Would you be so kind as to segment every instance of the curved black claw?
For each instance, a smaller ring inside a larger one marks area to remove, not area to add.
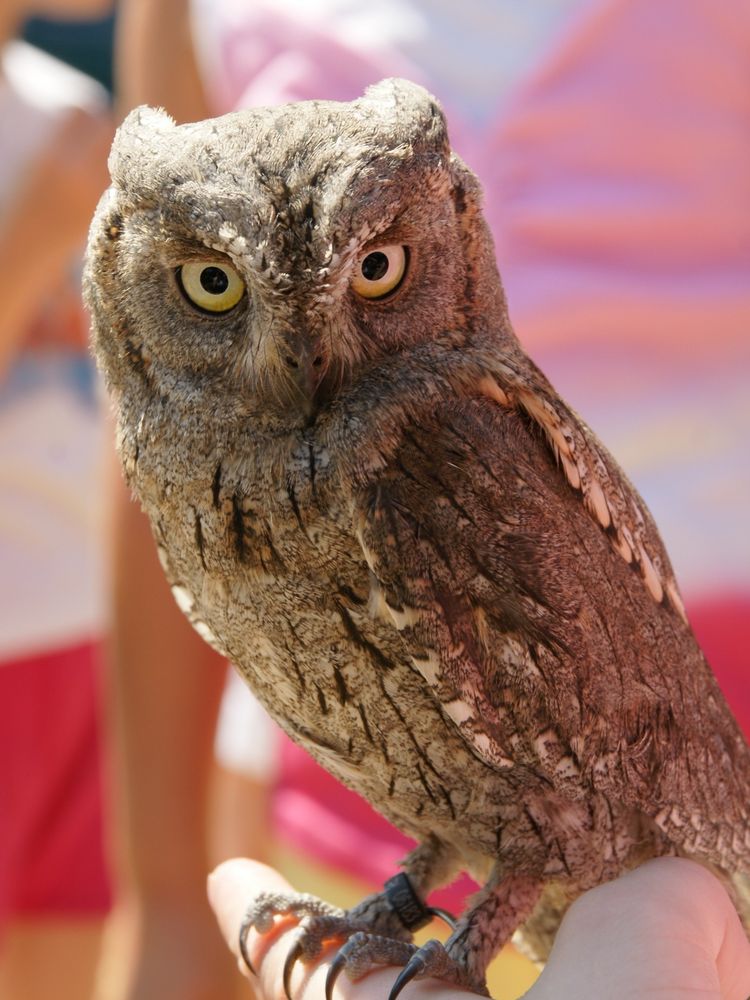
[[[239,931],[239,948],[241,956],[249,970],[253,975],[257,974],[255,969],[250,959],[247,949],[247,936],[254,923],[253,919],[248,912],[243,919]]]
[[[303,946],[301,941],[297,940],[291,946],[285,960],[283,971],[283,985],[285,994],[288,1000],[293,1000],[291,993],[291,977],[294,966],[303,953]]]
[[[340,973],[345,966],[347,961],[346,954],[340,949],[332,960],[326,976],[325,987],[325,994],[326,1000],[332,1000],[335,983]]]
[[[409,982],[420,975],[425,970],[426,964],[424,958],[420,955],[420,951],[416,951],[412,956],[397,977],[393,985],[389,994],[388,1000],[396,1000],[403,989]]]

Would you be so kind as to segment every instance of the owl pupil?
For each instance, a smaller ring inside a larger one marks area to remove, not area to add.
[[[221,269],[217,267],[207,267],[200,273],[200,283],[204,290],[210,294],[215,295],[219,295],[223,293],[227,290],[229,283],[229,279],[226,273]]]
[[[389,260],[385,253],[377,251],[370,254],[362,260],[361,271],[364,277],[370,281],[376,281],[382,279],[387,272],[389,267]]]

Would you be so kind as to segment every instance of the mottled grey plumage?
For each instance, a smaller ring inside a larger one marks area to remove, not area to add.
[[[648,511],[613,459],[523,352],[512,331],[474,176],[450,150],[441,110],[422,89],[403,81],[385,81],[351,104],[316,102],[239,113],[177,128],[165,114],[141,108],[127,119],[112,148],[112,181],[93,223],[85,278],[96,351],[117,411],[119,447],[126,475],[148,514],[177,600],[204,637],[233,660],[283,730],[420,844],[406,865],[421,896],[465,867],[485,884],[431,970],[479,988],[487,961],[521,923],[530,947],[543,958],[565,904],[579,892],[653,855],[678,851],[729,873],[749,871],[750,755],[689,628],[666,553]],[[409,937],[379,895],[346,916],[356,926],[404,940]],[[343,915],[292,903],[307,918],[302,951],[308,955]],[[353,971],[410,949],[360,937],[348,951]],[[284,901],[272,900],[254,916],[261,925]]]

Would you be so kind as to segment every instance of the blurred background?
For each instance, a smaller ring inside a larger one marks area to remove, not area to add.
[[[113,89],[113,54],[115,15],[113,10],[109,13],[94,19],[67,20],[64,15],[60,18],[30,16],[24,22],[19,34],[23,40],[81,71],[100,83],[111,97]]]
[[[455,147],[480,176],[514,324],[528,352],[615,454],[653,511],[670,551],[692,623],[746,734],[750,731],[747,623],[750,616],[750,181],[750,8],[739,0],[543,0],[525,5],[509,0],[236,0],[5,0],[0,11],[0,996],[5,1000],[210,1000],[249,995],[216,931],[205,900],[205,873],[221,858],[243,853],[272,861],[299,887],[349,906],[390,876],[409,843],[281,736],[226,665],[195,636],[177,611],[158,567],[149,530],[124,489],[113,453],[106,403],[89,355],[79,293],[82,246],[95,203],[107,184],[106,157],[115,125],[133,105],[160,104],[182,122],[243,107],[316,97],[349,100],[383,76],[404,75],[423,83],[444,103]],[[533,981],[533,969],[509,947],[494,966],[490,985],[497,1000],[518,996]],[[458,910],[471,884],[465,879],[435,901]]]

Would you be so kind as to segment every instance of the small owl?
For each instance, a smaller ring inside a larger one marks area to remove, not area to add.
[[[92,224],[85,283],[96,349],[116,409],[118,446],[127,479],[148,514],[176,600],[202,636],[230,659],[285,732],[419,844],[384,890],[344,913],[308,896],[264,896],[251,905],[246,923],[264,929],[280,911],[301,918],[290,961],[313,956],[327,937],[345,938],[331,975],[344,966],[354,977],[383,962],[405,963],[393,994],[414,975],[432,974],[483,992],[486,964],[518,928],[535,957],[544,959],[564,909],[577,894],[655,855],[686,854],[723,873],[743,908],[750,860],[750,753],[690,630],[669,560],[647,508],[608,452],[524,353],[511,328],[475,176],[451,150],[441,108],[422,88],[388,79],[352,103],[315,102],[243,111],[179,128],[160,111],[135,110],[117,134],[110,161],[112,181]],[[428,915],[427,894],[465,868],[482,884],[444,946],[433,941],[416,951],[410,933]]]

